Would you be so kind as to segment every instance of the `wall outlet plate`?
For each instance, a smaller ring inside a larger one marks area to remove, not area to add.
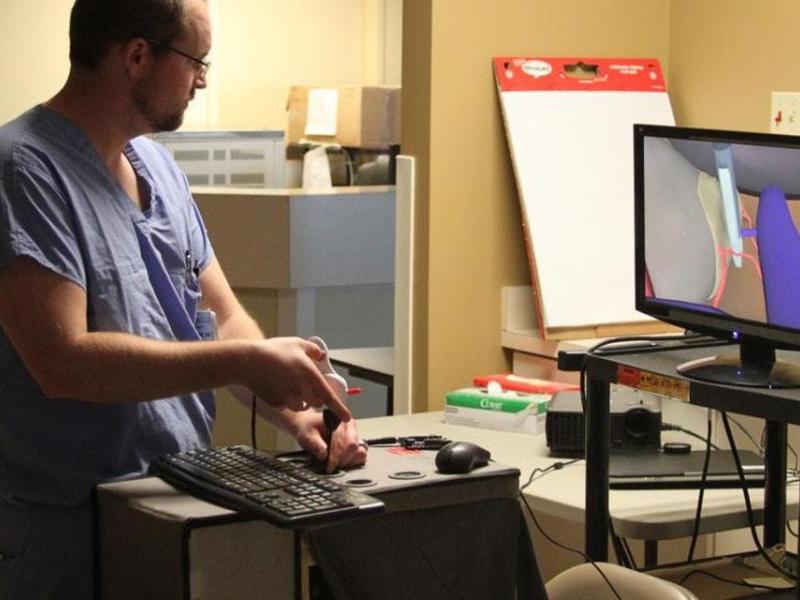
[[[800,92],[772,92],[771,100],[770,132],[775,133],[794,135],[800,135]]]

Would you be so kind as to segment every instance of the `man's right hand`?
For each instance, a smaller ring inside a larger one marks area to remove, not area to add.
[[[320,408],[329,407],[342,422],[348,422],[352,418],[349,410],[337,396],[315,364],[319,360],[324,356],[324,352],[316,343],[296,337],[283,337],[254,341],[255,360],[248,361],[244,383],[261,399],[276,408],[285,407],[297,412],[311,407]]]

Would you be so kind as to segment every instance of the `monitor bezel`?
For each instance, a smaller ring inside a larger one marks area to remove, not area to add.
[[[783,147],[800,149],[800,136],[727,130],[704,129],[659,125],[635,124],[633,128],[634,140],[634,217],[635,259],[635,306],[638,311],[670,324],[696,332],[739,343],[765,343],[776,349],[800,350],[800,330],[738,317],[691,310],[666,304],[645,295],[644,158],[644,138],[649,137]]]

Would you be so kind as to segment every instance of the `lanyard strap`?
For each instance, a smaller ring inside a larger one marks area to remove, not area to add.
[[[145,265],[152,288],[177,339],[188,341],[195,341],[201,339],[195,326],[177,292],[167,272],[159,253],[153,245],[150,237],[141,231],[139,225],[134,221],[134,225],[143,261]]]

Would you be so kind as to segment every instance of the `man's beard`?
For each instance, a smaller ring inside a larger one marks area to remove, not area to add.
[[[141,115],[148,123],[152,132],[174,131],[180,127],[183,121],[184,115],[184,109],[176,110],[173,112],[165,114],[160,114],[155,107],[150,95],[148,91],[150,87],[150,82],[146,79],[139,82],[133,91],[133,102],[138,109]]]

